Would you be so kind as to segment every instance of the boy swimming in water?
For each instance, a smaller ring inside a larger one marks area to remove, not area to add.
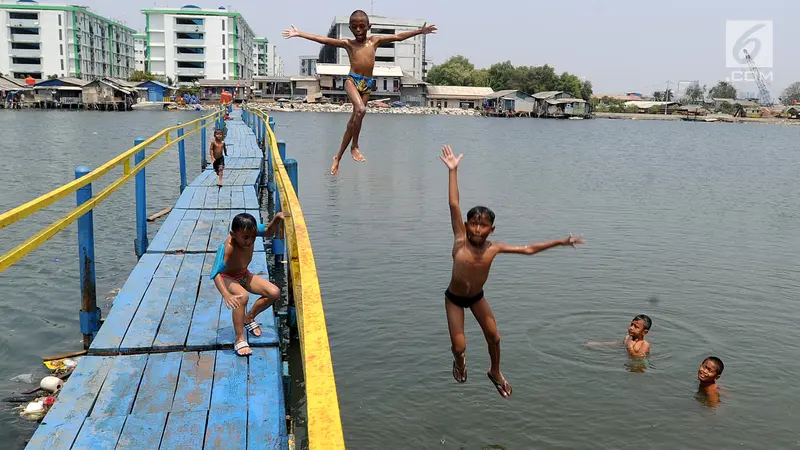
[[[633,318],[628,328],[628,333],[621,342],[626,345],[626,349],[631,357],[639,359],[646,358],[650,351],[650,343],[644,338],[649,332],[652,325],[652,320],[647,315],[641,314]],[[587,342],[585,345],[589,347],[620,344],[620,341],[612,341],[610,342]]]
[[[258,224],[253,216],[247,213],[237,214],[232,221],[230,234],[221,245],[217,253],[211,275],[227,307],[231,309],[236,338],[234,349],[238,356],[249,356],[252,352],[244,335],[244,328],[256,337],[261,336],[260,324],[255,321],[256,316],[268,308],[278,299],[280,291],[276,286],[265,279],[248,271],[248,267],[252,259],[256,237],[275,234],[285,214],[278,212],[267,227]],[[245,307],[249,298],[248,292],[261,296],[246,314]]]
[[[449,146],[445,145],[440,158],[449,169],[449,204],[452,228],[454,234],[452,279],[445,293],[446,312],[452,347],[453,359],[453,376],[457,382],[464,383],[467,379],[465,354],[466,346],[464,331],[464,309],[469,308],[478,322],[486,339],[492,367],[487,374],[502,397],[507,398],[513,393],[511,387],[500,371],[500,338],[492,311],[484,295],[483,286],[487,280],[493,259],[500,253],[511,253],[532,255],[557,246],[574,246],[585,243],[582,237],[573,237],[571,233],[568,238],[520,246],[515,246],[486,240],[495,229],[494,224],[495,214],[488,208],[480,206],[472,208],[467,214],[467,222],[463,221],[459,203],[457,169],[463,155],[455,156]]]
[[[212,161],[212,166],[215,172],[218,176],[218,186],[222,186],[222,179],[225,163],[224,156],[227,156],[227,148],[223,138],[223,131],[219,129],[214,131],[214,139],[211,143],[209,150],[209,154]]]
[[[716,407],[719,403],[719,386],[716,382],[721,376],[725,366],[719,357],[709,356],[702,362],[697,374],[697,378],[699,382],[698,392],[701,396],[703,402],[709,406]]]
[[[333,176],[338,173],[340,161],[348,145],[352,139],[351,154],[354,160],[362,162],[366,160],[359,150],[359,137],[363,120],[370,94],[375,86],[375,81],[372,77],[375,63],[375,55],[377,47],[394,42],[402,41],[421,34],[435,33],[437,29],[434,25],[425,25],[417,30],[404,32],[394,35],[374,35],[367,38],[367,34],[371,26],[367,14],[361,10],[357,10],[349,17],[349,27],[355,38],[351,39],[337,39],[301,32],[294,26],[282,33],[285,38],[299,37],[314,41],[322,44],[346,49],[350,62],[350,71],[345,82],[345,89],[353,106],[353,111],[349,121],[338,153],[334,158],[330,172]]]

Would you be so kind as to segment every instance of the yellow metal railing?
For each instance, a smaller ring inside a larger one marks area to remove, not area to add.
[[[171,146],[208,127],[213,125],[225,111],[221,109],[213,113],[184,124],[167,128],[119,155],[89,173],[24,204],[3,213],[0,217],[0,230],[21,220],[76,192],[81,188],[101,178],[119,165],[123,165],[123,175],[116,179],[107,187],[79,206],[0,257],[0,272],[11,266],[99,204],[128,181]],[[163,137],[166,143],[138,164],[132,165],[131,160],[140,151],[154,144]],[[173,139],[170,134],[178,129],[191,130]]]
[[[304,372],[306,398],[308,442],[312,450],[336,450],[345,448],[329,342],[316,267],[307,227],[298,198],[279,153],[276,139],[272,130],[266,126],[266,140],[271,157],[275,183],[280,196],[281,208],[287,215],[284,222],[291,281],[296,309]],[[250,113],[259,117],[265,124],[269,122],[269,117],[263,110],[249,109]]]

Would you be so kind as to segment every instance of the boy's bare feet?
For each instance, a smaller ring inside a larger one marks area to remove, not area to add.
[[[339,170],[339,158],[335,156],[333,159],[333,163],[330,170],[330,175],[334,175],[338,174]]]
[[[351,147],[351,154],[354,160],[360,162],[365,162],[366,160],[360,152],[358,148],[356,147]]]

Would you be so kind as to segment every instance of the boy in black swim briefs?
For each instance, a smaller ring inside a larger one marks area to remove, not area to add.
[[[464,309],[469,307],[478,322],[486,339],[492,367],[487,374],[502,397],[507,398],[513,393],[511,387],[500,371],[500,338],[492,311],[484,295],[483,286],[487,280],[491,264],[495,256],[500,253],[511,253],[532,255],[556,246],[574,246],[585,243],[582,237],[573,237],[571,233],[568,238],[520,246],[515,246],[486,240],[493,232],[495,215],[489,208],[478,206],[471,209],[467,214],[467,221],[463,222],[459,202],[459,195],[457,177],[457,168],[463,155],[454,156],[450,147],[445,145],[440,158],[449,169],[449,204],[454,240],[452,255],[454,260],[451,281],[445,293],[445,304],[453,356],[453,376],[459,384],[467,381],[465,353],[466,345],[464,330]]]
[[[209,150],[209,154],[212,161],[212,165],[213,169],[218,176],[218,186],[222,186],[222,177],[225,165],[224,156],[227,156],[227,148],[223,138],[223,131],[218,129],[214,133],[214,139],[211,143]]]

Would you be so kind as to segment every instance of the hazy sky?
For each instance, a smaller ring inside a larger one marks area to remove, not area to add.
[[[490,2],[470,0],[375,0],[373,13],[384,16],[426,20],[439,26],[440,32],[428,40],[428,55],[438,64],[456,53],[466,56],[478,67],[487,67],[497,61],[510,60],[516,65],[552,65],[559,71],[568,71],[592,80],[596,94],[638,91],[649,94],[670,82],[697,80],[709,86],[730,75],[732,69],[726,68],[726,20],[773,20],[773,69],[773,80],[768,83],[774,97],[789,83],[800,80],[800,54],[797,47],[800,24],[800,3],[796,0],[674,0],[670,1],[596,0],[495,0]],[[298,55],[318,53],[318,44],[295,38],[287,41],[280,36],[281,31],[293,23],[303,31],[325,34],[335,15],[347,15],[355,9],[371,10],[370,0],[296,0],[289,2],[245,0],[77,0],[99,13],[120,20],[139,30],[144,30],[144,17],[139,10],[155,6],[178,7],[190,3],[206,8],[225,6],[242,13],[255,32],[278,44],[278,54],[284,58],[286,75],[298,73]],[[740,90],[755,91],[753,83],[740,85]],[[767,53],[763,47],[757,62]]]

